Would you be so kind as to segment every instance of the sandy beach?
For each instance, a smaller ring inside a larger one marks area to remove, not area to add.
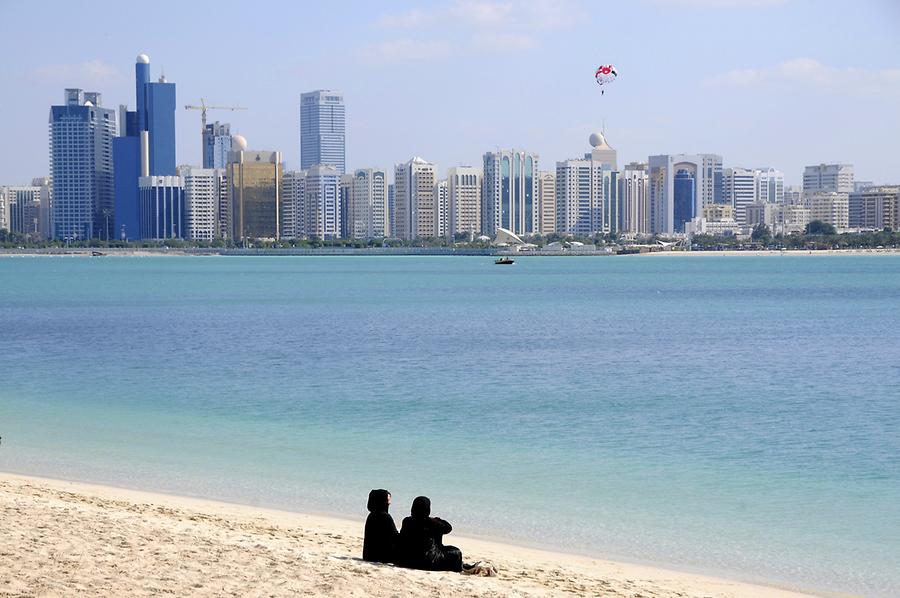
[[[518,547],[453,535],[468,560],[486,559],[501,570],[498,578],[473,578],[457,574],[416,571],[360,561],[363,521],[351,521],[196,499],[0,473],[0,596],[145,596],[163,594],[202,596],[452,596],[486,596],[735,597],[800,597],[808,594],[692,574]]]

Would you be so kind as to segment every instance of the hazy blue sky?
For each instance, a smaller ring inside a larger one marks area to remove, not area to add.
[[[21,183],[48,172],[47,119],[50,104],[60,103],[65,86],[101,91],[106,106],[134,105],[133,64],[137,53],[149,53],[154,80],[162,70],[177,87],[178,162],[200,162],[200,116],[181,107],[199,100],[250,107],[246,112],[210,112],[247,137],[251,149],[282,150],[289,168],[299,166],[299,93],[324,87],[344,91],[349,116],[348,167],[390,167],[417,154],[437,163],[441,172],[456,164],[480,164],[482,153],[501,145],[539,152],[542,169],[555,169],[555,161],[584,154],[589,133],[603,126],[622,163],[657,153],[721,152],[727,166],[773,166],[785,170],[789,183],[799,183],[803,165],[827,161],[852,162],[858,179],[900,183],[900,0],[636,0],[627,2],[563,0],[453,0],[429,2],[127,2],[91,3],[0,0],[0,111],[5,142],[0,163],[0,184]],[[620,76],[602,97],[592,75],[599,63],[615,63]]]

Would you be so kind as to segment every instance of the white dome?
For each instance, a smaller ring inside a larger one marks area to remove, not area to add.
[[[246,151],[248,147],[247,141],[244,136],[238,134],[232,135],[232,151]]]
[[[93,104],[92,102],[88,100],[89,101],[85,101],[84,106],[90,107],[94,105]]]
[[[148,64],[150,63],[150,59],[148,55],[143,53],[138,55],[136,59],[136,63],[141,64]]]
[[[603,134],[600,132],[593,132],[589,138],[589,142],[592,147],[596,147],[607,144]]]

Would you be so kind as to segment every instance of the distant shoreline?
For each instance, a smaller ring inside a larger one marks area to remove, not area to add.
[[[391,248],[351,248],[329,247],[310,249],[296,248],[286,249],[160,248],[86,248],[0,249],[0,258],[23,257],[180,257],[217,256],[441,256],[464,257],[485,257],[507,255],[521,258],[534,257],[586,257],[707,256],[778,256],[877,255],[900,255],[900,248],[866,249],[825,249],[819,250],[797,249],[773,250],[714,250],[702,251],[663,250],[619,255],[602,251],[533,251],[521,252],[493,249],[417,248],[413,247]]]

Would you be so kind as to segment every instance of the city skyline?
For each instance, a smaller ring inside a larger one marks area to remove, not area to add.
[[[200,37],[255,18],[230,5],[209,9],[180,6],[171,28],[148,44],[149,28],[134,35],[112,30],[101,49],[67,48],[64,63],[53,44],[31,50],[14,63],[0,65],[0,76],[21,92],[4,98],[16,118],[4,124],[19,145],[0,165],[0,179],[6,184],[21,184],[47,173],[46,112],[64,86],[101,91],[106,106],[133,105],[132,57],[146,51],[160,71],[179,83],[176,122],[178,164],[202,164],[198,114],[182,108],[204,97],[221,104],[249,106],[246,112],[213,115],[249,139],[250,148],[283,151],[288,169],[299,166],[299,94],[315,89],[341,90],[347,107],[347,171],[365,167],[388,169],[418,154],[437,166],[439,174],[456,165],[477,165],[483,153],[501,147],[520,147],[540,155],[544,165],[579,157],[585,150],[584,133],[603,128],[624,161],[644,160],[652,154],[716,152],[731,166],[777,168],[785,172],[787,185],[799,185],[805,165],[823,162],[854,163],[858,178],[887,184],[896,178],[889,142],[900,133],[900,118],[892,108],[900,97],[899,42],[889,33],[900,18],[900,10],[888,2],[870,1],[849,11],[837,10],[843,3],[693,0],[688,2],[650,0],[623,7],[596,8],[580,2],[553,3],[533,2],[479,2],[401,3],[364,17],[334,16],[318,7],[306,7],[303,14],[322,18],[349,33],[319,56],[294,39],[303,37],[311,48],[322,33],[294,18],[279,19],[265,37],[269,61],[248,58],[252,24],[208,60],[183,50],[198,39],[180,40],[178,35],[191,27]],[[615,62],[621,76],[601,98],[591,71],[600,62]],[[36,9],[13,1],[0,8],[5,24],[31,19]],[[637,47],[650,39],[664,39],[681,50],[673,53]],[[516,55],[518,66],[495,69],[485,55]],[[59,21],[76,28],[87,17],[60,7]],[[821,27],[810,33],[799,25],[814,10]],[[99,30],[111,16],[93,16],[82,28]],[[9,30],[0,44],[14,46],[24,32]],[[461,73],[468,75],[463,84],[438,86]],[[767,36],[747,39],[747,32],[765,29]],[[54,21],[46,25],[52,32],[62,26]],[[201,20],[217,26],[195,28]],[[298,9],[284,6],[285,17]]]

